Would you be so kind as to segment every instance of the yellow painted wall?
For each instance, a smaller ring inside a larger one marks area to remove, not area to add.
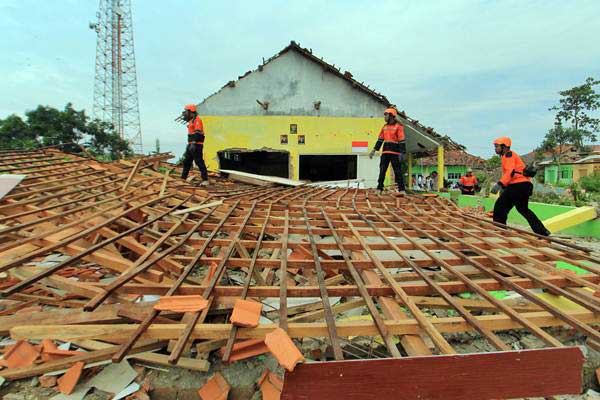
[[[578,182],[582,176],[587,176],[591,175],[595,172],[600,172],[600,163],[590,163],[588,164],[572,164],[573,178],[573,182]]]
[[[206,134],[204,153],[208,168],[214,170],[218,169],[218,160],[217,151],[234,148],[257,149],[265,147],[289,151],[290,155],[290,163],[291,179],[298,179],[299,173],[298,159],[299,154],[368,154],[366,153],[352,153],[352,141],[368,141],[369,149],[373,148],[380,130],[384,123],[383,118],[348,118],[326,117],[292,116],[203,116],[204,127]],[[280,144],[280,135],[288,135],[288,145]],[[297,134],[290,134],[290,124],[297,124]],[[298,144],[298,135],[305,135],[305,145]]]

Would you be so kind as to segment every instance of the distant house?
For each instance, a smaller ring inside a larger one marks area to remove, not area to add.
[[[472,168],[474,170],[482,170],[485,166],[485,159],[470,154],[464,151],[454,150],[445,152],[444,163],[445,179],[451,182],[456,182],[461,176],[465,175],[468,168]],[[438,170],[437,157],[422,157],[424,158],[419,158],[414,161],[415,164],[412,169],[412,174],[415,178],[419,176],[425,177]]]
[[[539,175],[543,177],[545,183],[551,184],[568,185],[574,182],[578,182],[581,177],[593,174],[595,172],[600,172],[600,145],[596,145],[588,146],[587,151],[582,152],[572,145],[563,146],[560,158],[560,163],[556,162],[557,155],[559,152],[557,147],[554,152],[545,152],[541,154],[542,161],[538,162],[539,170]],[[533,162],[537,158],[541,158],[534,151],[523,156],[523,160],[527,163]]]

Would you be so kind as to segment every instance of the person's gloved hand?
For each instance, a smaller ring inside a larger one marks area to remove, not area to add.
[[[189,143],[187,147],[187,152],[193,155],[195,153],[196,149],[196,144],[192,143]]]
[[[369,154],[369,158],[372,159],[374,156],[376,151],[373,149]]]
[[[399,156],[399,161],[402,162],[406,159],[405,153],[400,153]]]
[[[489,193],[496,194],[500,191],[501,191],[502,187],[500,183],[496,183],[492,188]]]

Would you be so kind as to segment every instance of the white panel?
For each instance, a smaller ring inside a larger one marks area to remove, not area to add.
[[[357,176],[358,179],[363,179],[364,183],[360,185],[369,188],[376,188],[379,171],[379,166],[380,156],[376,154],[371,160],[366,154],[364,155],[358,155]]]

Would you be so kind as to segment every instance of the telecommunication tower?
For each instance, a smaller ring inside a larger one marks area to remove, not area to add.
[[[116,132],[124,139],[130,143],[135,153],[143,154],[141,127],[140,123],[133,32],[131,6],[131,0],[100,0],[97,14],[97,21],[89,23],[89,27],[97,33],[93,113],[95,118],[112,123]]]

